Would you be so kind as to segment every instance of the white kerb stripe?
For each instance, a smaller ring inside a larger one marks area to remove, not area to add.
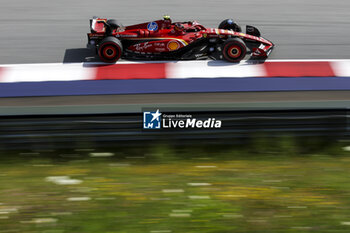
[[[263,65],[259,65],[255,64],[253,65],[243,62],[239,64],[234,64],[221,61],[188,61],[184,62],[171,63],[167,64],[166,72],[167,78],[175,79],[194,78],[229,78],[260,77],[265,76],[266,73]]]
[[[52,81],[66,81],[87,80],[94,79],[96,71],[96,68],[89,68],[83,67],[83,63],[67,64],[40,64],[20,65],[2,66],[5,68],[3,74],[1,78],[1,82],[29,82]]]
[[[350,60],[345,60],[343,61],[334,61],[330,62],[332,68],[335,75],[335,76],[342,77],[350,77]]]

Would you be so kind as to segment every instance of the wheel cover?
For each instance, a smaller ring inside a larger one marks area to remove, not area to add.
[[[115,62],[120,59],[120,58],[122,54],[122,48],[117,44],[113,42],[108,42],[101,44],[101,45],[98,52],[99,56],[100,57],[102,61],[110,63],[113,62]]]
[[[114,48],[116,47],[112,45],[108,45],[104,47],[103,48],[102,53],[104,57],[108,59],[112,59],[116,56],[118,52],[116,48]]]
[[[242,55],[242,49],[237,45],[233,45],[229,47],[227,51],[227,52],[229,56],[230,57],[232,58],[236,58],[240,57],[241,53]]]

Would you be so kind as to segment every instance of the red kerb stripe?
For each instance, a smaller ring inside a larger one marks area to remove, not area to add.
[[[0,67],[0,83],[3,79],[3,76],[5,68],[4,67]]]
[[[329,62],[267,62],[264,64],[267,77],[329,77],[336,76]]]
[[[104,65],[98,66],[95,78],[99,80],[104,79],[162,79],[166,78],[165,63],[150,63],[146,64],[122,64]]]

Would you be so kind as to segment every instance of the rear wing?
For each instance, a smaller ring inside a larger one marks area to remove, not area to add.
[[[90,29],[91,33],[104,33],[106,30],[106,26],[105,26],[107,19],[97,18],[99,17],[92,17],[94,18],[90,19]]]

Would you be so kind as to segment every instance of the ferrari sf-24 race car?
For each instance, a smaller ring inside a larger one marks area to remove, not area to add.
[[[219,54],[219,59],[223,59],[229,62],[238,62],[245,58],[247,54],[251,54],[251,58],[266,59],[274,47],[273,43],[263,38],[257,28],[247,25],[246,28],[246,33],[243,33],[241,27],[231,19],[224,20],[217,28],[207,28],[195,21],[173,23],[169,16],[164,16],[163,20],[153,21],[124,27],[118,20],[93,17],[90,21],[90,27],[91,33],[88,33],[88,47],[95,49],[95,50],[103,62],[114,63],[121,58],[130,59],[163,60],[190,60],[206,58],[210,57],[216,59],[214,54]]]

